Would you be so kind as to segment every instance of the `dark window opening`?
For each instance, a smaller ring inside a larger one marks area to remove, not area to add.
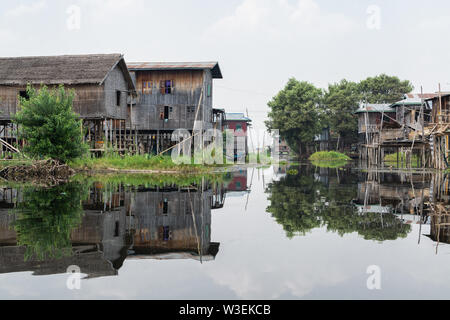
[[[165,106],[164,109],[164,120],[168,120],[169,118],[170,109],[169,106]]]
[[[169,200],[165,199],[163,205],[163,214],[166,215],[167,215],[169,211],[169,206],[168,201]]]
[[[172,80],[163,80],[165,81],[161,81],[160,84],[161,93],[164,94],[171,94],[173,93],[174,85],[174,81]]]
[[[116,91],[116,104],[117,106],[121,106],[121,91]]]
[[[120,236],[120,223],[117,221],[115,224],[115,235],[113,236],[118,237]]]
[[[27,100],[31,99],[30,98],[28,94],[27,91],[20,91],[19,93],[20,97],[25,99]]]

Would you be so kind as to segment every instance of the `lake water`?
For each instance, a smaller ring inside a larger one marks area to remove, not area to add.
[[[450,231],[447,212],[450,204],[448,179],[444,174],[360,170],[350,167],[336,169],[318,168],[308,164],[260,169],[247,169],[231,173],[217,179],[156,179],[152,177],[138,177],[80,178],[70,184],[49,189],[26,186],[2,187],[0,194],[0,299],[354,299],[369,299],[450,298]],[[70,266],[80,269],[82,281],[67,273]]]

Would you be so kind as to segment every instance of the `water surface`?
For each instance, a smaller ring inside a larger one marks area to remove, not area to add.
[[[450,298],[450,232],[447,222],[447,210],[449,206],[448,179],[442,174],[411,172],[369,172],[350,167],[326,169],[306,164],[262,169],[250,169],[232,173],[218,179],[200,178],[195,181],[115,178],[111,179],[79,179],[69,184],[53,188],[40,188],[28,186],[2,187],[0,196],[0,299],[304,299],[367,299]],[[80,290],[68,290],[68,266],[79,266],[83,275]],[[381,290],[368,290],[368,266],[378,266],[381,271]]]

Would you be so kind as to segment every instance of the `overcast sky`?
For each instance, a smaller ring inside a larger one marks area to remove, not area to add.
[[[382,73],[392,74],[412,81],[418,92],[422,84],[425,91],[437,91],[439,81],[444,90],[450,90],[450,66],[448,62],[450,43],[448,36],[450,29],[450,0],[423,1],[419,0],[234,0],[179,0],[163,1],[141,0],[25,0],[21,1],[2,1],[0,5],[0,56],[18,56],[97,53],[124,53],[127,61],[219,61],[225,79],[216,81],[215,106],[235,112],[248,110],[251,117],[260,125],[267,112],[267,103],[285,84],[290,77],[308,81],[322,88],[344,78],[356,81]],[[78,25],[78,8],[80,12]]]

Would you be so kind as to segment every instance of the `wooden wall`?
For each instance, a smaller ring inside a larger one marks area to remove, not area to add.
[[[181,70],[177,71],[138,71],[134,72],[134,78],[139,97],[136,104],[133,108],[132,118],[133,126],[137,126],[138,130],[170,130],[183,129],[192,130],[194,126],[195,114],[199,103],[202,87],[204,90],[202,105],[198,117],[199,121],[203,120],[208,122],[210,129],[212,126],[212,110],[213,88],[212,74],[210,70]],[[172,94],[164,94],[161,92],[160,83],[166,80],[174,81],[174,89]],[[171,108],[171,112],[167,121],[161,119],[165,106]],[[143,90],[143,82],[151,82],[151,88]],[[187,107],[193,108],[194,112],[188,112]],[[207,92],[211,92],[210,96]]]
[[[207,253],[211,240],[211,206],[212,192],[209,190],[203,194],[200,192],[191,192],[190,197],[187,192],[140,192],[136,194],[133,202],[132,209],[133,214],[136,220],[136,231],[134,239],[134,244],[135,250],[150,248],[156,251],[172,251],[189,250],[198,251],[198,241],[200,240],[203,245],[203,253]],[[164,241],[160,229],[164,227],[169,227],[171,237],[169,241]],[[168,207],[168,215],[163,214],[163,209],[162,204],[167,199]],[[191,213],[191,199],[194,209],[194,217]],[[202,213],[202,204],[203,206],[203,216]]]
[[[117,65],[115,69],[110,72],[103,85],[94,84],[76,85],[66,85],[65,89],[75,89],[74,111],[84,119],[108,119],[125,120],[127,117],[127,106],[128,86],[122,71]],[[26,90],[26,86],[0,86],[0,120],[11,120],[17,110],[19,93]],[[122,91],[121,96],[120,106],[117,106],[116,99],[116,90]],[[38,88],[41,86],[35,86]]]

